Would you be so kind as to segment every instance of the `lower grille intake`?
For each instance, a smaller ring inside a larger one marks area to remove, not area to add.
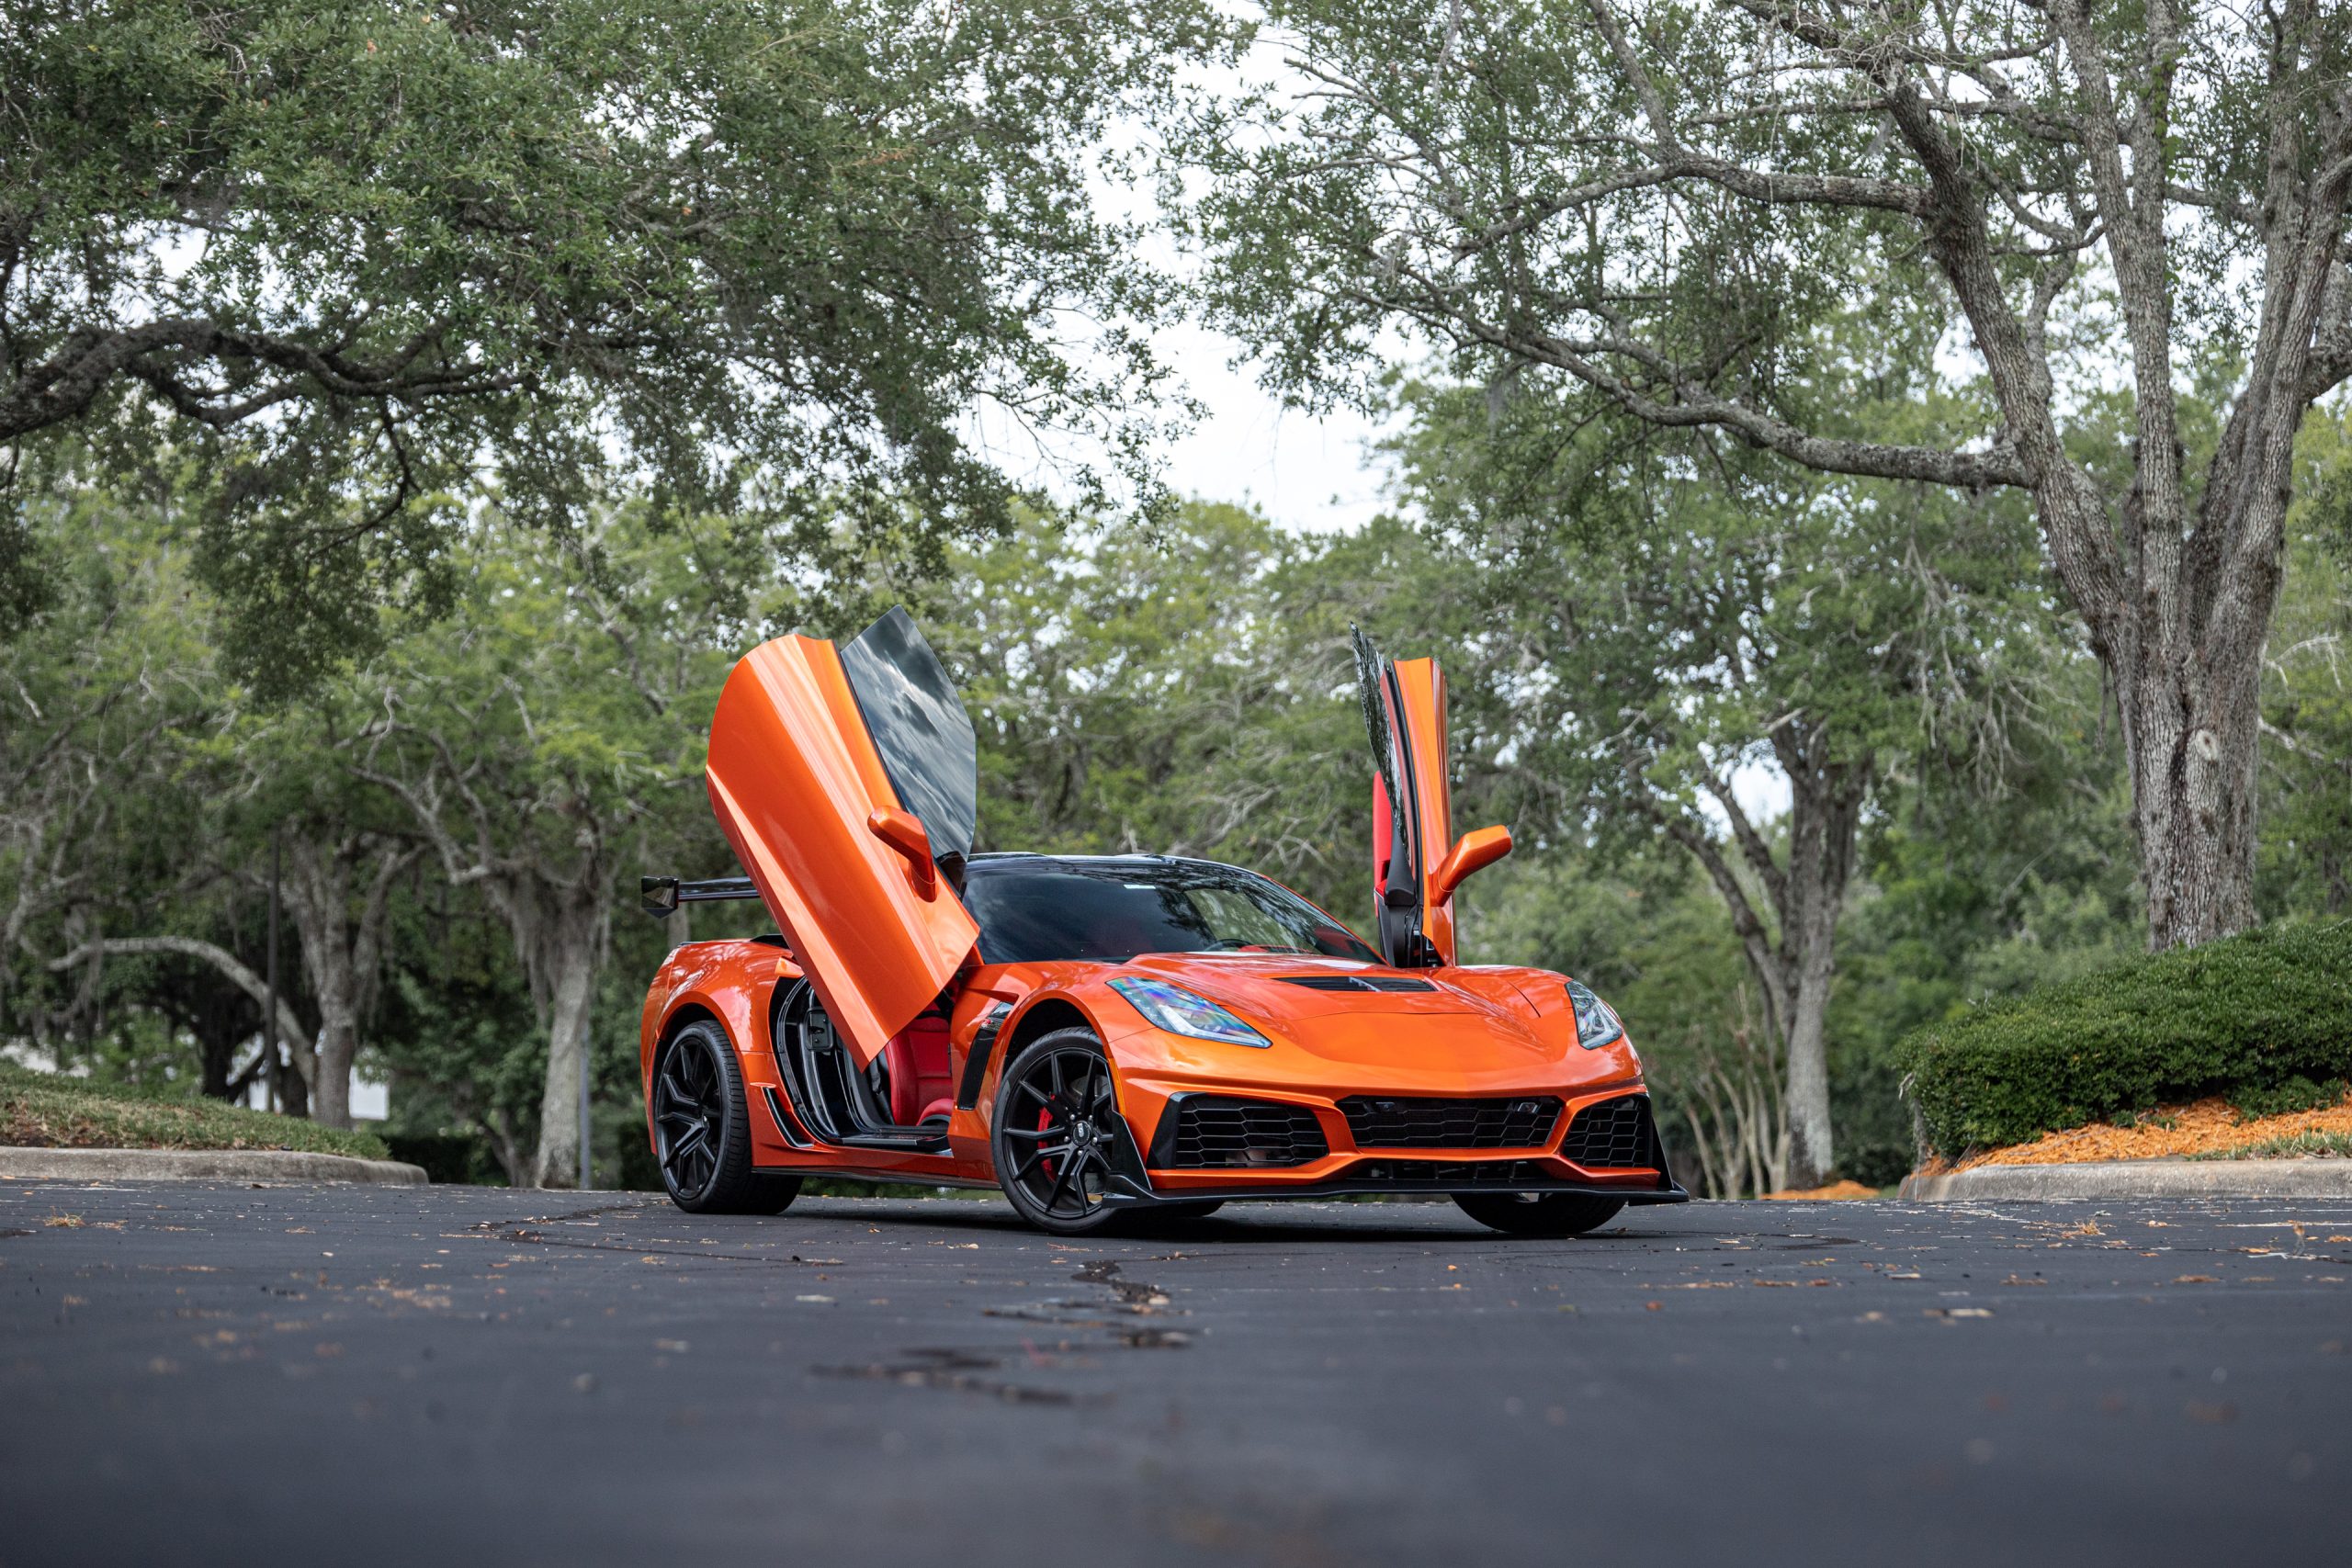
[[[1550,1095],[1491,1099],[1419,1099],[1359,1095],[1340,1100],[1339,1108],[1347,1118],[1354,1142],[1360,1148],[1486,1149],[1541,1147],[1549,1142],[1563,1103]]]
[[[1631,1094],[1587,1107],[1573,1118],[1559,1151],[1563,1157],[1588,1168],[1663,1168],[1663,1152],[1657,1134],[1649,1098],[1644,1094]]]
[[[1301,1106],[1213,1096],[1184,1095],[1171,1101],[1153,1139],[1150,1163],[1158,1168],[1182,1169],[1274,1168],[1301,1165],[1324,1157],[1330,1151],[1318,1122],[1311,1111]]]
[[[1350,1187],[1391,1187],[1402,1190],[1450,1190],[1475,1188],[1524,1189],[1563,1185],[1563,1177],[1531,1160],[1495,1160],[1452,1162],[1414,1160],[1363,1162],[1350,1168],[1342,1178]]]

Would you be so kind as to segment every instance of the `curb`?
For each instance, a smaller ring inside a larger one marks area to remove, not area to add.
[[[418,1165],[318,1153],[282,1151],[21,1147],[0,1147],[0,1179],[21,1180],[173,1180],[315,1183],[352,1183],[413,1186],[427,1184],[426,1173]]]
[[[1900,1199],[1928,1201],[1975,1200],[2053,1201],[2096,1199],[2280,1198],[2352,1199],[2352,1159],[2188,1160],[2170,1159],[2031,1166],[1984,1166],[1955,1173],[1907,1177],[1899,1190]]]

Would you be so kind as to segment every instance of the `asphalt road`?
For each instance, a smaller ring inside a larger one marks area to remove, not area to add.
[[[1579,1242],[1511,1241],[1437,1205],[1247,1205],[1164,1238],[1064,1244],[1019,1228],[998,1202],[808,1200],[775,1220],[696,1219],[639,1196],[505,1190],[0,1184],[0,1563],[545,1563],[694,1561],[966,1563],[1968,1562],[2346,1562],[2352,1535],[2352,1205],[1707,1204],[1638,1212]]]

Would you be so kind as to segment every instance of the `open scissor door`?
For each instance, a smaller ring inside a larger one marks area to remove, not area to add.
[[[973,731],[951,682],[903,609],[895,610],[847,645],[797,635],[765,642],[740,661],[725,683],[712,723],[706,782],[719,822],[814,987],[836,1032],[864,1066],[941,994],[974,949],[978,929],[939,865],[968,855],[976,819],[977,754]]]
[[[1433,874],[1453,845],[1447,754],[1446,695],[1443,676],[1435,660],[1392,660],[1383,657],[1360,630],[1352,634],[1362,698],[1375,761],[1374,783],[1373,862],[1377,943],[1388,964],[1406,968],[1453,963],[1456,953],[1450,897],[1434,897]]]

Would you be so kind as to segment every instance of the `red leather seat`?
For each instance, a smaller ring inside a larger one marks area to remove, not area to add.
[[[914,1021],[887,1045],[884,1056],[888,1067],[891,1119],[899,1125],[914,1125],[933,1115],[944,1115],[952,1110],[947,1020],[936,1014],[928,1014]]]

